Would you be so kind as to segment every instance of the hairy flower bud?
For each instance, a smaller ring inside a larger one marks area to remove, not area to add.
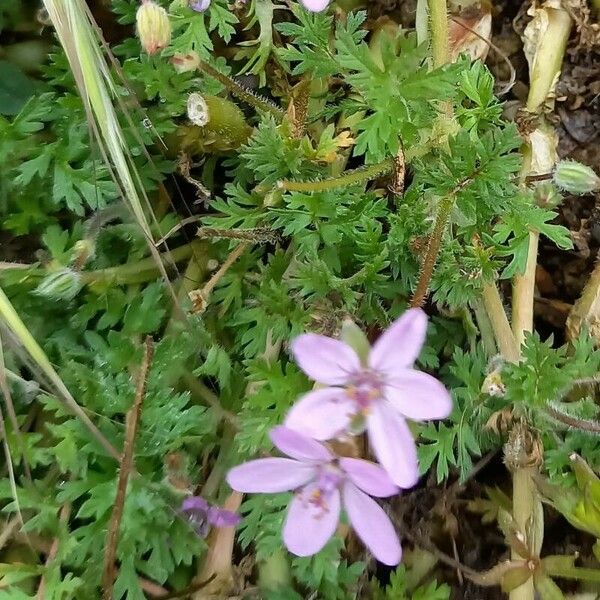
[[[150,55],[154,54],[168,46],[171,39],[171,27],[168,15],[165,9],[158,5],[152,0],[143,0],[137,11],[136,20],[137,35],[144,50]]]
[[[600,190],[600,179],[592,169],[586,165],[573,161],[569,161],[565,160],[558,163],[555,169],[553,177],[554,183],[561,189],[572,194],[581,195],[590,193]]]
[[[71,300],[78,294],[82,287],[81,275],[76,271],[70,268],[61,268],[61,269],[45,277],[35,290],[36,294],[55,300]]]

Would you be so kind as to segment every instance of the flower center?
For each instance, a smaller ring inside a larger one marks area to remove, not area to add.
[[[344,476],[341,470],[335,465],[331,463],[322,466],[314,482],[305,487],[302,491],[303,499],[309,506],[312,517],[317,519],[322,517],[330,510],[330,499],[332,495],[339,487],[343,480]]]
[[[357,415],[366,416],[373,402],[377,400],[383,396],[383,382],[381,377],[377,372],[365,370],[353,377],[349,385],[345,387],[347,396],[354,401],[357,411]]]

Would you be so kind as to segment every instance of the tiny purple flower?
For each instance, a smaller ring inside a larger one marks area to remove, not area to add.
[[[370,496],[387,497],[397,494],[399,490],[384,470],[376,464],[360,459],[337,457],[322,444],[298,432],[279,425],[270,431],[270,436],[275,446],[290,458],[267,458],[250,461],[230,470],[227,477],[228,484],[236,491],[250,493],[275,493],[294,490],[295,495],[289,507],[283,531],[283,539],[286,546],[291,552],[299,556],[309,556],[321,550],[336,530],[342,505],[355,532],[378,560],[386,565],[397,565],[401,558],[401,546],[393,526],[384,511]]]
[[[199,496],[192,496],[185,499],[182,504],[181,509],[188,521],[195,529],[199,536],[204,538],[208,533],[211,525],[219,528],[226,527],[231,527],[237,525],[242,519],[234,512],[211,505],[203,498]]]
[[[197,12],[203,12],[207,10],[210,6],[212,0],[188,0],[188,6],[193,10]]]
[[[452,410],[451,397],[443,385],[432,376],[414,369],[413,365],[424,343],[428,319],[421,309],[409,309],[383,333],[370,350],[366,364],[362,364],[354,349],[342,341],[315,334],[303,334],[293,341],[291,350],[300,368],[312,379],[327,386],[308,393],[295,404],[287,415],[285,425],[318,440],[332,439],[345,432],[355,433],[358,427],[366,428],[370,444],[376,457],[397,486],[410,489],[417,481],[419,476],[415,442],[405,418],[419,421],[446,418]]]

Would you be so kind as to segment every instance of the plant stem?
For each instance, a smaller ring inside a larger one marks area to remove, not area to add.
[[[448,12],[446,0],[428,0],[431,37],[431,48],[434,68],[439,68],[448,62],[449,58],[449,43]]]
[[[438,256],[444,232],[454,204],[455,194],[452,192],[440,201],[432,233],[429,240],[418,283],[411,302],[411,307],[420,307],[423,305]]]
[[[102,580],[103,600],[111,600],[116,572],[115,563],[117,552],[119,527],[123,513],[126,494],[127,484],[134,465],[133,455],[137,428],[141,414],[142,405],[145,395],[148,377],[154,349],[152,337],[148,336],[145,341],[145,349],[142,364],[140,371],[133,405],[128,412],[125,439],[120,465],[116,496],[109,524],[105,548]]]
[[[560,568],[554,567],[546,570],[546,572],[549,576],[570,579],[575,579],[583,581],[600,582],[600,570],[596,569],[580,567]]]
[[[378,176],[391,171],[394,168],[395,162],[393,158],[389,158],[376,164],[370,165],[346,172],[338,177],[311,182],[307,181],[301,182],[285,180],[281,180],[277,183],[277,187],[285,191],[310,192],[324,191],[341,187],[345,187],[362,183],[371,180]]]
[[[266,99],[255,94],[238,83],[231,78],[219,71],[203,60],[200,60],[198,68],[205,73],[218,81],[233,95],[256,109],[270,114],[280,121],[285,115],[284,111]]]
[[[507,360],[511,362],[518,362],[519,358],[519,350],[504,308],[497,286],[493,283],[485,283],[482,292],[483,302],[488,316],[490,320],[496,341],[501,355]]]
[[[81,275],[83,283],[88,285],[94,283],[106,282],[107,283],[117,283],[121,284],[145,281],[156,277],[159,268],[154,257],[149,257],[138,261],[94,271],[82,272]],[[177,248],[171,251],[160,254],[160,259],[162,264],[175,263],[182,261],[191,256],[197,242],[194,241]]]
[[[535,278],[539,240],[539,232],[534,231],[530,231],[529,236],[528,255],[525,272],[521,275],[515,276],[513,283],[513,332],[519,347],[523,344],[526,332],[531,332],[533,328],[534,298],[535,288]]]
[[[513,483],[513,517],[520,532],[526,535],[530,528],[529,522],[534,512],[534,504],[535,484],[532,475],[533,473],[531,468],[521,467],[513,471],[512,475]],[[510,600],[533,600],[534,596],[534,582],[531,576],[527,581],[510,592]],[[512,550],[511,555],[514,560],[522,559],[516,551]]]

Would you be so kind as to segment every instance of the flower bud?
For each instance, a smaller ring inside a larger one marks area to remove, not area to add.
[[[211,4],[211,0],[189,0],[188,4],[191,9],[197,12],[203,12],[207,10]]]
[[[82,287],[81,275],[76,271],[70,268],[61,268],[61,269],[45,277],[35,290],[36,294],[55,300],[71,300],[78,294]]]
[[[143,0],[137,11],[136,18],[137,35],[144,50],[150,55],[154,54],[168,46],[171,39],[171,27],[168,15],[165,9],[158,5],[152,0]]]
[[[187,53],[176,53],[171,57],[170,61],[177,73],[183,73],[196,70],[200,64],[200,59],[198,55],[194,50]]]
[[[600,179],[592,169],[586,165],[573,161],[567,161],[565,160],[558,163],[555,169],[553,177],[554,183],[561,189],[567,192],[577,195],[588,194],[600,190]]]

